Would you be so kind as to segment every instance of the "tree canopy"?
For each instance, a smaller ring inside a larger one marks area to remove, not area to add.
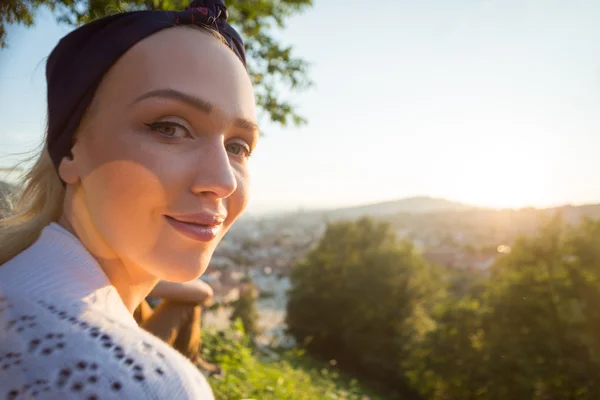
[[[340,361],[340,365],[399,390],[405,399],[434,400],[572,399],[589,400],[600,398],[600,243],[600,221],[587,220],[576,226],[568,226],[557,217],[540,229],[536,236],[522,237],[512,244],[510,253],[501,255],[487,273],[468,272],[460,273],[426,264],[410,245],[397,242],[387,224],[364,220],[329,225],[321,241],[293,271],[287,322],[291,333],[316,356]]]
[[[402,362],[406,357],[406,350],[422,339],[433,326],[430,316],[431,308],[444,294],[444,289],[434,270],[429,267],[409,243],[399,242],[388,224],[376,222],[367,218],[356,221],[330,224],[318,246],[300,263],[292,271],[292,285],[288,305],[287,323],[289,330],[299,342],[307,345],[308,349],[319,356],[337,360],[341,365],[367,376],[388,381],[405,396],[407,392]]]

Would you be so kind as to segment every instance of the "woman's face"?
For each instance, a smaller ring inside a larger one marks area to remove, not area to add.
[[[63,159],[59,169],[60,177],[68,183],[65,212],[69,224],[90,252],[100,259],[121,261],[129,273],[174,281],[193,280],[204,272],[217,245],[231,225],[244,209],[248,199],[248,158],[258,139],[254,96],[249,78],[242,64],[232,51],[217,39],[201,30],[180,27],[162,31],[140,42],[126,53],[105,76],[81,126],[70,158]]]

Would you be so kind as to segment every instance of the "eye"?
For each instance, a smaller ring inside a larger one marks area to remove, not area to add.
[[[191,135],[187,129],[181,124],[176,122],[170,121],[159,121],[154,123],[144,124],[147,126],[153,131],[159,134],[164,137],[169,138],[180,138],[191,137]]]
[[[226,150],[230,153],[236,156],[240,157],[247,158],[250,156],[251,152],[250,148],[247,144],[238,142],[231,142],[231,143],[225,145]]]

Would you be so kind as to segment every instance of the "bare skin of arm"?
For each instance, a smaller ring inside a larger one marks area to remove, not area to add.
[[[160,281],[149,294],[149,297],[173,301],[200,304],[208,307],[211,303],[214,295],[213,290],[208,284],[200,280],[193,280],[195,281],[183,282],[176,282]]]

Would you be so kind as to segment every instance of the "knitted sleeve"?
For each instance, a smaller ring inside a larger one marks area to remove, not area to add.
[[[13,399],[80,399],[84,400],[137,399],[213,399],[213,394],[203,375],[184,357],[161,340],[135,326],[128,326],[82,304],[58,304],[51,299],[33,300],[23,296],[7,296],[0,293],[0,398]]]

